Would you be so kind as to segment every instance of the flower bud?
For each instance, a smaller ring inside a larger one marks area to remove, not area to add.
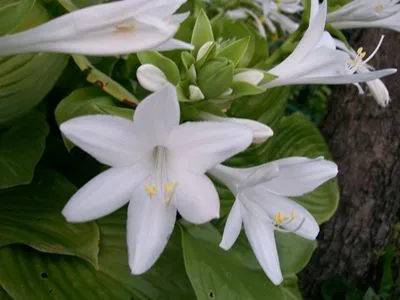
[[[383,82],[379,79],[377,79],[370,81],[366,82],[367,85],[371,94],[379,105],[382,107],[387,107],[390,102],[391,99],[387,88]]]
[[[205,43],[200,47],[200,48],[198,52],[196,57],[196,61],[200,61],[209,51],[214,44],[214,42],[213,41],[209,41]]]
[[[205,120],[212,121],[217,121],[228,122],[245,125],[252,130],[253,134],[253,144],[260,144],[265,142],[269,137],[273,136],[273,130],[268,126],[260,122],[249,119],[233,118],[226,118],[218,116],[208,113],[202,112],[200,116]]]
[[[233,80],[233,81],[238,82],[246,82],[256,86],[264,79],[264,73],[260,71],[256,70],[247,70],[234,75]]]
[[[200,88],[194,85],[190,85],[189,88],[189,99],[195,101],[203,100],[205,97]]]
[[[153,92],[157,91],[163,88],[168,82],[168,80],[165,74],[157,67],[151,64],[142,64],[137,70],[137,78],[141,86],[147,90]]]
[[[227,59],[222,57],[217,57],[219,58],[214,58],[206,62],[203,67],[199,70],[198,77],[198,84],[200,88],[203,92],[206,98],[213,98],[218,96],[228,89],[231,86],[233,78],[233,71],[234,67],[232,62]]]

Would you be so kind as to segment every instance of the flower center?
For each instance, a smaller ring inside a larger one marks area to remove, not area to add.
[[[169,178],[168,173],[168,149],[163,146],[156,146],[153,151],[153,162],[154,162],[152,175],[151,176],[149,182],[145,183],[144,187],[145,191],[149,196],[150,198],[156,196],[160,197],[166,204],[170,203],[176,189],[177,182],[174,180]]]
[[[293,209],[290,216],[286,216],[284,213],[280,212],[274,215],[273,221],[273,225],[275,229],[275,230],[283,232],[292,232],[294,233],[298,231],[303,225],[305,221],[304,217],[302,218],[299,225],[295,228],[290,230],[282,228],[292,223],[297,219],[296,211],[294,210]]]
[[[361,64],[365,64],[371,60],[375,55],[378,51],[380,47],[382,44],[384,36],[382,35],[380,40],[377,46],[370,56],[364,60],[366,53],[363,47],[360,47],[357,51],[356,55],[355,55],[351,58],[350,58],[346,64],[346,70],[350,73],[354,73]]]

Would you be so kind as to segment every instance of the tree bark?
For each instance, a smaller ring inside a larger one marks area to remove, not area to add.
[[[348,281],[366,282],[374,272],[378,261],[377,253],[385,247],[389,241],[400,203],[400,76],[396,74],[383,79],[391,94],[392,102],[387,108],[380,108],[372,97],[358,95],[357,89],[351,86],[335,88],[329,104],[327,115],[321,125],[321,129],[330,147],[334,160],[339,166],[339,180],[341,191],[341,198],[338,210],[332,219],[321,226],[321,232],[318,238],[319,246],[306,269],[300,275],[300,284],[305,299],[322,299],[320,295],[320,284],[327,279],[340,275]],[[377,69],[400,66],[400,34],[391,30],[364,30],[352,44],[363,46],[367,53],[371,53],[377,44],[381,35],[385,34],[384,43],[377,55],[371,62]]]

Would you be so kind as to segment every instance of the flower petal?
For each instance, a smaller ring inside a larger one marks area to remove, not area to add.
[[[60,129],[65,136],[76,145],[88,153],[102,163],[111,166],[122,167],[131,165],[138,160],[145,150],[138,140],[135,128],[133,122],[127,120],[119,117],[104,115],[89,115],[75,118],[65,122],[60,125]]]
[[[146,272],[154,264],[161,254],[164,249],[173,230],[176,218],[176,209],[173,205],[169,205],[162,201],[157,197],[150,197],[145,191],[144,187],[140,185],[134,192],[133,196],[128,208],[127,237],[129,260],[129,265],[133,274],[137,275]]]
[[[235,200],[235,201],[230,212],[225,225],[222,239],[219,245],[219,246],[225,250],[229,250],[233,245],[237,239],[240,233],[242,225],[243,219],[242,221],[241,205],[239,200]]]
[[[194,46],[193,45],[179,40],[174,39],[170,39],[165,42],[161,44],[154,48],[154,50],[159,51],[168,51],[177,49],[188,50],[193,50],[194,48]]]
[[[245,231],[251,246],[256,257],[261,266],[266,274],[275,285],[279,285],[283,281],[283,277],[281,272],[280,267],[279,259],[275,242],[274,230],[272,226],[252,217],[253,216],[246,211],[243,215],[243,219]]]
[[[263,188],[272,193],[284,196],[300,196],[312,191],[323,183],[336,176],[338,172],[338,169],[336,164],[323,158],[311,159],[299,157],[294,157],[292,158],[286,158],[274,161],[273,164],[277,165],[279,169],[279,176],[276,177],[266,182],[262,183]]]
[[[219,217],[220,204],[218,194],[211,180],[205,175],[200,175],[187,172],[182,172],[180,173],[176,173],[176,183],[177,185],[175,193],[174,203],[182,217],[188,221],[195,224],[202,224]]]
[[[244,150],[250,145],[253,139],[252,130],[246,126],[227,122],[208,122],[188,122],[178,127],[173,131],[169,141],[168,146],[171,151],[171,158],[175,160],[183,168],[193,173],[201,174],[212,167]]]
[[[147,144],[150,146],[162,145],[166,143],[172,130],[179,125],[180,115],[180,110],[177,96],[176,89],[173,85],[167,83],[164,88],[150,95],[141,102],[136,109],[134,116],[134,123],[140,133],[142,138],[147,140]]]
[[[77,191],[64,207],[62,213],[68,222],[85,222],[97,219],[113,212],[127,203],[131,197],[133,191],[138,184],[148,175],[143,168],[137,167],[119,168],[111,168],[95,177]]]
[[[263,184],[250,190],[247,190],[245,195],[246,199],[242,201],[243,206],[255,217],[267,223],[273,224],[275,216],[279,213],[289,219],[285,222],[282,222],[281,227],[307,239],[314,240],[319,232],[319,226],[312,215],[303,207],[296,202],[288,198],[274,194],[263,188]]]

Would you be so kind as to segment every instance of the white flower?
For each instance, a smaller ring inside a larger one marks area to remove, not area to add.
[[[168,82],[168,80],[165,74],[157,67],[151,64],[144,64],[139,67],[136,74],[138,81],[142,87],[149,91],[154,92],[159,90],[163,88]]]
[[[126,0],[103,4],[95,5],[72,12],[52,20],[37,27],[23,32],[0,37],[0,56],[33,52],[56,52],[91,55],[120,55],[152,49],[161,50],[168,50],[178,48],[192,49],[191,45],[172,39],[182,21],[186,18],[187,14],[177,15],[172,15],[186,0],[154,0],[150,1],[132,0]]]
[[[397,0],[354,0],[327,15],[327,22],[336,28],[341,29],[364,28],[386,28],[398,31],[400,31],[400,2]]]
[[[198,86],[194,85],[189,85],[189,99],[193,101],[197,101],[205,99],[205,97],[201,90]]]
[[[198,224],[219,217],[219,201],[217,192],[210,179],[204,174],[207,170],[248,147],[252,139],[252,132],[244,126],[235,124],[216,122],[190,122],[179,125],[180,111],[175,87],[168,83],[165,88],[151,95],[141,102],[136,109],[133,122],[119,117],[100,115],[79,117],[61,124],[60,129],[68,139],[102,163],[112,167],[95,177],[79,190],[68,202],[62,212],[69,222],[84,222],[102,217],[111,213],[128,203],[127,239],[130,265],[133,274],[141,274],[150,268],[158,258],[166,245],[174,226],[177,210],[187,221]]]
[[[300,84],[341,84],[354,83],[368,81],[395,73],[397,69],[387,69],[366,73],[352,74],[358,71],[359,66],[365,63],[363,60],[364,52],[356,62],[345,51],[337,50],[332,37],[326,32],[324,32],[327,8],[327,4],[325,0],[319,10],[316,16],[312,18],[309,27],[293,52],[282,62],[268,72],[278,77],[265,85],[264,87],[274,87],[283,85]],[[371,59],[376,52],[375,51],[367,60]]]
[[[253,136],[253,144],[259,144],[263,143],[273,136],[273,130],[268,126],[260,122],[253,120],[249,119],[237,118],[228,118],[222,117],[208,113],[202,112],[200,115],[202,119],[209,121],[213,121],[228,122],[240,124],[246,126],[252,130]]]
[[[276,286],[283,281],[277,250],[275,243],[274,231],[293,232],[307,239],[314,240],[319,232],[319,226],[311,214],[304,208],[296,202],[288,198],[302,195],[311,191],[337,174],[337,167],[334,163],[321,158],[313,159],[302,157],[290,157],[252,168],[242,169],[231,168],[220,165],[208,172],[224,183],[234,194],[236,198],[226,223],[220,247],[226,250],[230,249],[239,235],[243,223],[246,235],[258,261],[266,274]]]
[[[390,98],[389,92],[384,83],[379,78],[374,80],[365,82],[367,85],[371,94],[380,106],[385,107],[388,105],[391,99]],[[363,49],[359,48],[357,52],[353,49],[344,44],[342,41],[335,39],[336,47],[348,53],[354,63],[360,60],[360,53],[363,54]],[[357,71],[360,73],[367,73],[371,72],[374,68],[366,63],[368,59],[358,65]],[[361,86],[357,83],[355,84],[359,90],[362,95],[364,92]],[[382,36],[377,48],[382,44],[383,38],[385,36]]]

